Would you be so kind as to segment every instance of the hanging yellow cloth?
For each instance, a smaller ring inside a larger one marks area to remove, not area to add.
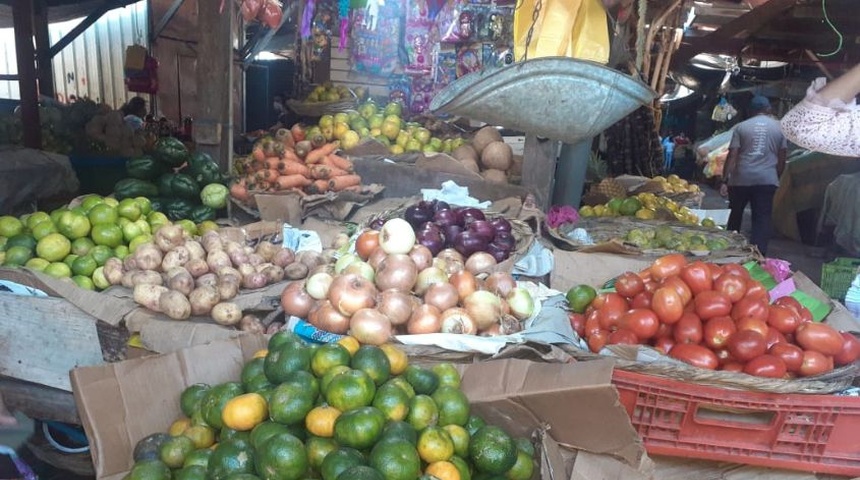
[[[535,23],[527,58],[535,58],[553,56],[564,56],[594,61],[605,64],[608,60],[610,45],[606,13],[600,0],[543,0],[540,15]],[[515,59],[520,61],[525,51],[528,32],[533,23],[532,16],[535,9],[537,0],[522,0],[515,12],[514,19]]]

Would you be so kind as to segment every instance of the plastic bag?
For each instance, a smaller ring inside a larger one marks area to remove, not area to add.
[[[712,113],[712,120],[718,122],[726,122],[731,120],[737,115],[737,111],[725,98],[721,98],[720,102],[716,105]]]

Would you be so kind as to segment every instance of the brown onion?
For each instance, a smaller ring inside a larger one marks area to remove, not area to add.
[[[328,332],[339,334],[345,334],[349,331],[350,325],[350,318],[343,315],[335,309],[329,301],[325,300],[320,302],[319,307],[312,313],[312,322],[309,318],[310,323],[318,328]]]
[[[349,323],[349,333],[362,344],[373,345],[381,345],[387,342],[390,338],[392,334],[392,327],[390,321],[383,314],[372,308],[363,308],[356,311],[352,316]]]
[[[355,274],[365,278],[372,282],[375,280],[376,273],[372,267],[366,262],[359,260],[357,260],[346,267],[343,271],[344,274]]]
[[[475,322],[464,308],[451,308],[442,312],[441,319],[441,333],[466,334],[473,335],[477,333],[477,327]]]
[[[498,323],[491,325],[488,329],[484,329],[479,332],[479,336],[486,337],[495,337],[501,335],[500,329],[500,325]]]
[[[392,289],[382,292],[377,306],[377,310],[384,314],[394,326],[406,324],[418,304],[415,298],[408,293]]]
[[[494,257],[486,252],[476,252],[467,259],[465,263],[465,269],[476,275],[490,273],[497,263]]]
[[[327,298],[330,287],[334,279],[329,273],[323,272],[312,274],[305,282],[305,289],[310,296],[317,300],[322,300]]]
[[[419,271],[424,269],[430,267],[433,261],[433,255],[429,248],[420,244],[414,246],[412,250],[408,254],[416,265]]]
[[[517,318],[511,315],[503,315],[499,321],[499,330],[500,334],[504,335],[508,335],[520,332],[523,329],[522,324]]]
[[[437,283],[428,288],[423,297],[425,304],[436,306],[441,311],[445,311],[456,306],[459,301],[459,297],[457,289],[451,283]]]
[[[314,303],[314,299],[304,290],[303,282],[292,282],[286,286],[281,295],[281,304],[283,309],[286,314],[304,319],[307,318]]]
[[[459,300],[462,301],[467,297],[478,289],[476,277],[469,271],[464,270],[453,274],[449,278],[449,283],[453,285],[458,292]]]
[[[367,259],[367,263],[375,270],[378,270],[379,266],[383,259],[387,257],[387,254],[380,248],[376,248]]]
[[[353,274],[346,274],[336,278],[329,288],[329,296],[328,298],[338,311],[344,315],[351,316],[360,309],[371,308],[375,305],[378,292],[375,286],[369,281],[363,277]]]
[[[430,305],[422,305],[416,308],[407,323],[407,332],[410,334],[415,334],[438,333],[441,328],[441,313],[438,308]]]
[[[483,330],[498,322],[502,314],[501,299],[493,293],[486,291],[476,291],[467,297],[463,303],[466,310],[475,321],[479,329]]]
[[[379,232],[374,230],[366,230],[357,237],[355,247],[357,255],[363,260],[367,260],[371,255],[379,246]]]
[[[415,263],[408,254],[390,254],[380,264],[376,274],[376,285],[381,290],[395,289],[406,292],[410,292],[415,284],[418,276],[418,270]]]
[[[517,286],[516,282],[512,276],[508,273],[502,272],[493,272],[485,280],[484,285],[484,289],[498,295],[503,298],[506,298]]]
[[[441,251],[436,257],[437,258],[446,262],[463,263],[465,262],[465,257],[456,250],[452,248],[448,248]]]
[[[448,283],[448,276],[444,271],[434,267],[430,267],[419,272],[414,288],[414,292],[419,295],[423,295],[431,285],[439,283]]]

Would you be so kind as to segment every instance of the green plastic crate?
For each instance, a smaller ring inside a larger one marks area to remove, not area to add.
[[[860,267],[860,259],[840,257],[831,262],[822,265],[821,282],[821,287],[831,298],[843,301],[852,282],[858,273],[858,267]]]

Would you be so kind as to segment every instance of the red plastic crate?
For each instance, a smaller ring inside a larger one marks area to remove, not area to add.
[[[697,385],[660,377],[615,370],[612,382],[619,391],[621,402],[626,409],[648,452],[652,454],[722,461],[789,469],[854,476],[860,475],[860,398],[822,395],[776,394],[733,390]]]

